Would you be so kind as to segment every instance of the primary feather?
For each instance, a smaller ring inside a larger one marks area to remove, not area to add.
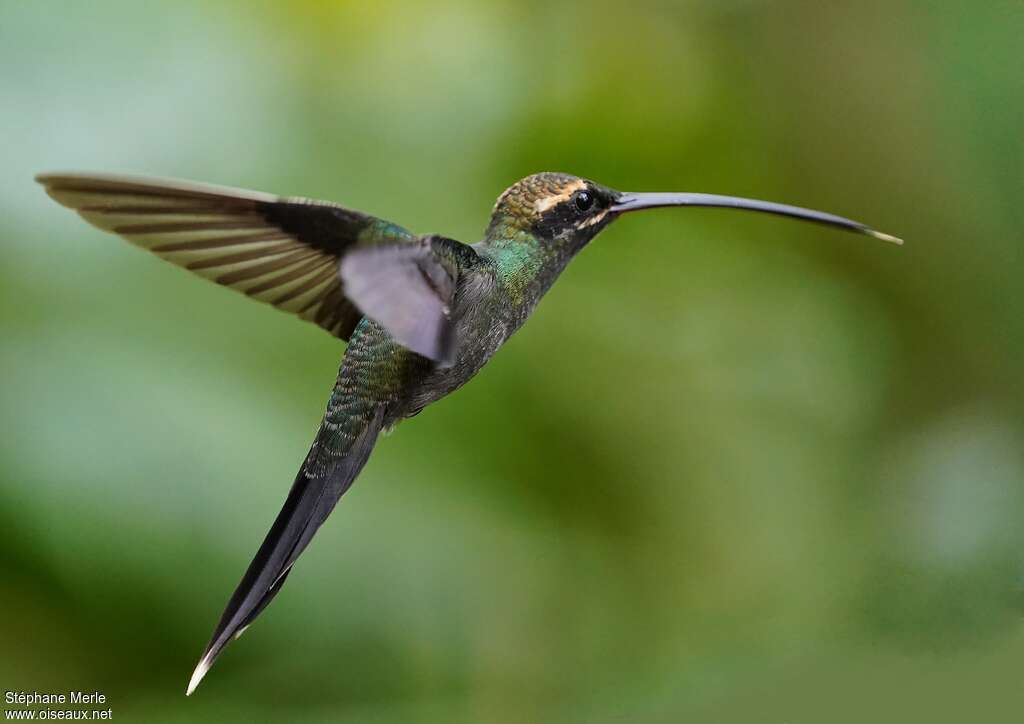
[[[347,250],[356,245],[415,243],[417,237],[393,223],[328,202],[292,198],[199,183],[115,175],[60,173],[36,176],[49,195],[63,205],[73,209],[93,225],[116,234],[182,268],[315,323],[337,337],[347,340],[362,314],[344,294],[337,265]]]

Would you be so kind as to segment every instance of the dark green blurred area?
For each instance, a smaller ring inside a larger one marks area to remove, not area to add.
[[[1020,721],[1024,659],[1024,338],[1021,192],[1024,182],[1024,7],[1018,2],[703,2],[678,3],[144,3],[5,3],[0,10],[0,368],[2,383],[0,454],[0,688],[104,691],[116,719],[128,721],[457,722],[709,722]],[[91,228],[44,197],[32,174],[63,169],[136,171],[337,200],[422,231],[478,240],[496,195],[519,177],[540,170],[570,171],[622,189],[707,191],[767,198],[845,214],[907,239],[903,249],[792,221],[711,210],[666,211],[620,221],[576,260],[527,325],[474,382],[387,437],[268,613],[220,661],[191,700],[183,688],[223,606],[277,511],[319,421],[343,348],[318,329],[194,278]]]

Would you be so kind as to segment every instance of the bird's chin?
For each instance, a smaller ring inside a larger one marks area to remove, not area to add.
[[[592,241],[613,221],[620,215],[616,212],[608,211],[591,226],[587,228],[578,248],[582,249]]]

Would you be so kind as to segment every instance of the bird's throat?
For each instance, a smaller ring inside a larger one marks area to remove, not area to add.
[[[544,244],[532,236],[523,234],[513,238],[486,240],[477,250],[491,259],[494,264],[498,283],[511,306],[531,310],[559,276],[570,258],[555,247]]]

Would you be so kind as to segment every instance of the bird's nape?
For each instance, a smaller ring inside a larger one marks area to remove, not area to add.
[[[902,245],[902,239],[876,230],[866,225],[837,215],[774,202],[711,194],[697,193],[665,193],[657,192],[639,193],[625,192],[619,194],[609,211],[619,214],[648,209],[670,207],[720,207],[774,214],[827,225],[854,232],[868,235],[881,240]]]

